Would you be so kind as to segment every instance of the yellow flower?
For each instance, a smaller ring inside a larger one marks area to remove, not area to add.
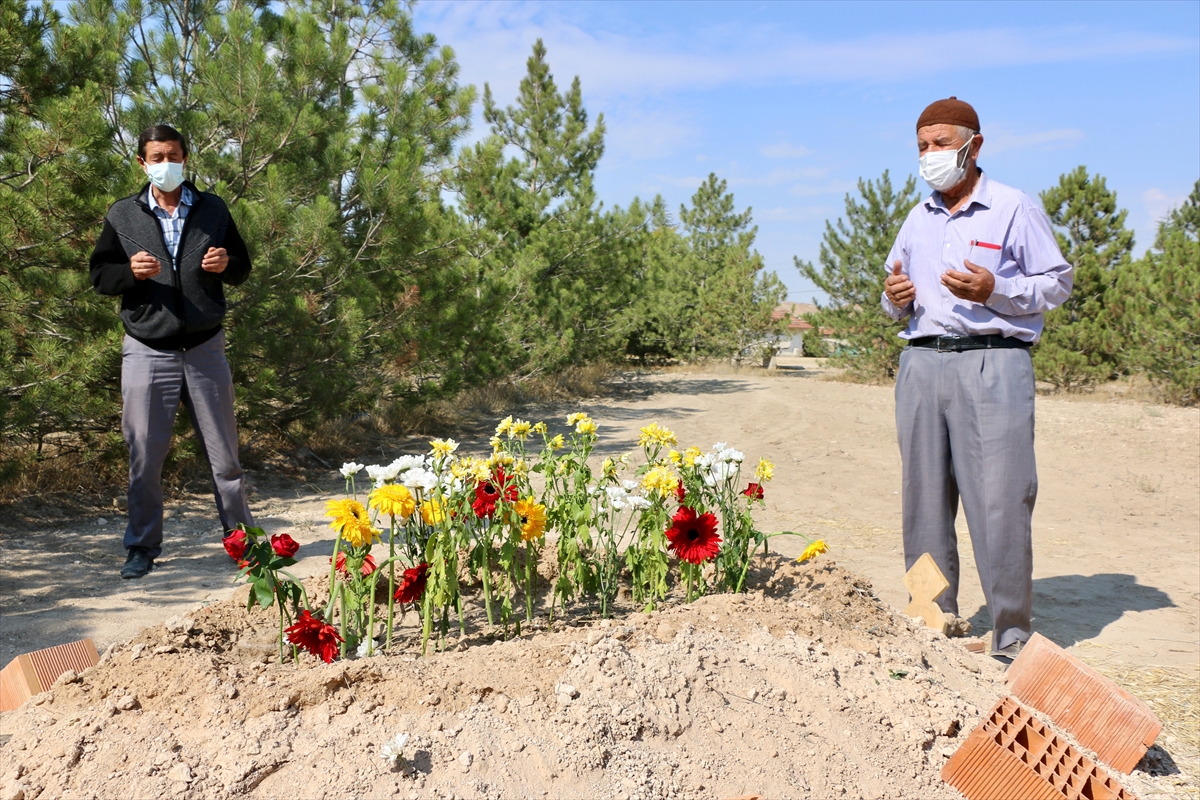
[[[612,458],[606,458],[602,463],[601,470],[602,476],[606,478],[615,478],[617,475],[616,465]]]
[[[550,447],[555,450],[563,448],[565,445],[565,440],[562,434],[556,434],[549,442]]]
[[[446,504],[444,500],[435,498],[422,503],[420,509],[422,518],[425,523],[430,525],[434,525],[438,524],[446,519]]]
[[[589,416],[585,413],[577,412],[569,415],[566,424],[569,426],[575,426],[578,422],[589,419]]]
[[[595,435],[597,431],[597,427],[594,422],[589,418],[578,422],[575,429],[578,434],[589,435]]]
[[[567,472],[568,466],[568,462],[564,460],[559,462],[556,468],[556,475],[563,475]]]
[[[446,457],[451,455],[458,447],[458,443],[452,439],[436,439],[431,441],[431,446],[433,455],[439,457]]]
[[[522,459],[514,462],[513,467],[513,474],[519,476],[523,476],[528,474],[528,465],[526,461]]]
[[[528,437],[532,429],[531,423],[523,420],[517,420],[511,425],[509,436],[523,440]]]
[[[762,482],[768,481],[773,478],[774,470],[774,464],[763,457],[761,457],[756,469],[756,477]]]
[[[513,417],[510,415],[499,423],[495,431],[496,437],[507,433],[510,431],[513,424]]]
[[[497,436],[493,436],[489,441],[490,445],[495,453],[501,450],[503,446],[502,440]]]
[[[512,454],[505,452],[496,452],[489,457],[486,462],[489,472],[498,466],[508,466],[514,463],[515,459]]]
[[[416,508],[416,503],[412,494],[405,486],[393,484],[388,484],[375,488],[371,493],[369,503],[371,507],[378,509],[381,513],[400,518],[406,519],[413,514]]]
[[[516,513],[520,517],[522,540],[529,541],[544,536],[546,521],[546,507],[536,502],[534,496],[530,496],[525,499],[517,501],[513,507]]]
[[[639,429],[639,436],[638,445],[644,447],[651,444],[661,446],[677,444],[677,438],[675,434],[667,428],[660,426],[655,422]]]
[[[804,562],[820,554],[828,552],[828,545],[822,540],[818,539],[810,543],[796,561],[800,562]]]
[[[331,500],[327,504],[327,516],[333,518],[330,527],[339,533],[344,540],[356,547],[369,546],[381,533],[371,526],[367,509],[355,499]]]
[[[668,461],[674,465],[678,465],[682,462],[682,457],[680,453],[676,450],[673,449],[668,452],[667,457]]]
[[[642,477],[642,486],[649,491],[656,491],[664,498],[668,497],[675,492],[678,482],[678,478],[670,468],[663,466],[654,466]]]
[[[693,467],[697,458],[701,457],[702,451],[698,448],[693,446],[686,448],[682,456],[685,467]]]
[[[534,433],[544,436],[547,432],[547,425],[543,422],[539,422],[534,424],[532,429]]]

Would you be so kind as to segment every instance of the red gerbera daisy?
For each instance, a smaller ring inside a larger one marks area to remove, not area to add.
[[[681,504],[685,502],[686,494],[686,490],[683,482],[680,479],[675,490],[675,494],[679,503]]]
[[[751,499],[763,500],[764,496],[764,491],[762,485],[755,483],[749,483],[748,487],[741,493]]]
[[[682,507],[672,517],[673,523],[665,532],[669,542],[669,548],[680,560],[695,564],[700,564],[716,556],[719,550],[720,538],[717,534],[717,520],[712,513],[697,514],[693,508]]]
[[[367,577],[373,573],[376,569],[376,562],[372,555],[368,554],[364,558],[360,571],[362,577]],[[346,554],[340,551],[337,556],[336,570],[343,579],[348,579],[349,577],[346,567]]]
[[[416,602],[422,595],[426,587],[428,564],[423,562],[412,568],[404,570],[402,580],[393,597],[397,602],[404,603]]]
[[[334,627],[313,616],[306,608],[295,623],[286,629],[288,642],[303,648],[330,664],[338,655],[342,638]]]
[[[477,517],[482,518],[490,518],[494,515],[496,504],[502,499],[508,502],[515,502],[518,498],[518,490],[515,484],[508,483],[507,478],[503,469],[497,469],[490,479],[478,482],[475,489],[475,499],[472,503],[472,507]]]

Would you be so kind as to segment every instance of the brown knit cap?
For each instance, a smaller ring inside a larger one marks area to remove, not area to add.
[[[918,119],[916,126],[918,131],[923,127],[938,124],[948,124],[966,127],[973,131],[979,132],[980,128],[978,117],[973,106],[952,96],[947,99],[937,100],[926,107]]]

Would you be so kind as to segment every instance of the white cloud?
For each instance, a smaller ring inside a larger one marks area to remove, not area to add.
[[[764,221],[777,222],[796,222],[827,219],[836,214],[837,210],[834,206],[816,205],[812,206],[775,207],[755,215]]]
[[[1072,147],[1086,137],[1084,131],[1073,128],[1042,131],[1026,134],[1018,134],[1002,129],[990,134],[984,129],[983,155],[1000,153],[1004,151],[1034,149],[1047,150]]]
[[[772,145],[767,145],[760,148],[760,152],[764,157],[776,159],[797,158],[809,155],[813,152],[806,147],[799,145],[793,145],[785,143],[779,143]]]
[[[1149,188],[1142,193],[1143,206],[1147,215],[1153,222],[1155,226],[1171,212],[1182,205],[1187,199],[1187,194],[1171,197],[1159,188]]]
[[[788,191],[791,195],[803,197],[833,194],[843,194],[857,189],[857,184],[849,181],[831,180],[819,185],[807,184],[797,184],[791,187]]]
[[[927,34],[893,33],[817,41],[803,34],[730,20],[706,28],[628,33],[627,28],[605,29],[616,24],[587,18],[595,12],[587,5],[520,2],[422,3],[416,9],[417,29],[436,32],[440,41],[455,48],[465,82],[490,82],[498,98],[512,97],[525,70],[525,62],[536,39],[544,39],[558,84],[566,86],[579,74],[586,94],[602,97],[655,95],[664,92],[749,84],[848,81],[900,82],[965,69],[961,59],[945,58],[946,41],[971,42],[970,70],[1078,61],[1198,50],[1195,37],[1161,36],[1085,26],[1038,28],[981,27],[934,31]]]

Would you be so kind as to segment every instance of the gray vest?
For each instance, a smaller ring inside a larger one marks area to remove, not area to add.
[[[222,281],[219,275],[204,271],[200,265],[208,247],[222,247],[230,217],[226,204],[216,195],[199,191],[189,184],[195,200],[184,223],[176,259],[172,259],[164,239],[160,222],[148,205],[148,186],[140,194],[117,201],[108,211],[108,219],[128,256],[143,250],[156,257],[162,266],[160,273],[152,278],[137,281],[135,287],[123,294],[120,315],[128,332],[139,339],[152,341],[215,328],[221,324],[226,308]]]

